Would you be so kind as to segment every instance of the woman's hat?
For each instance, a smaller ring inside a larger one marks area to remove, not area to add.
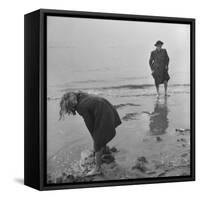
[[[164,43],[162,41],[158,40],[154,45],[154,46],[163,45]]]

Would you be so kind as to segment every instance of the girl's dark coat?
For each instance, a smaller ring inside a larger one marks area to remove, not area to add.
[[[76,108],[76,111],[82,116],[89,131],[93,139],[94,143],[94,147],[95,151],[98,151],[103,147],[110,141],[112,140],[116,133],[115,128],[121,124],[121,121],[119,116],[116,110],[110,102],[109,102],[105,99],[94,95],[90,95],[85,93],[80,93],[77,95],[78,99],[78,104]]]

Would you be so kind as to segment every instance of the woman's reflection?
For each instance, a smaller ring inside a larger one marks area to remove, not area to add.
[[[167,115],[168,115],[167,98],[167,97],[164,98],[164,102],[160,102],[158,98],[154,106],[154,110],[150,117],[150,123],[149,125],[150,129],[150,133],[153,135],[158,135],[167,133],[166,132],[167,127],[168,129],[168,124],[169,124]]]

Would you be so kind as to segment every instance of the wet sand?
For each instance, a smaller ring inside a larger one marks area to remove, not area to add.
[[[59,122],[55,119],[58,116],[52,115],[48,116],[49,129],[48,134],[48,158],[47,162],[48,166],[48,182],[53,183],[69,182],[92,181],[106,180],[127,179],[133,179],[155,177],[180,176],[185,176],[190,175],[190,113],[189,102],[190,94],[186,91],[179,93],[169,92],[170,96],[166,98],[162,95],[158,100],[154,95],[150,96],[132,97],[124,97],[114,98],[111,96],[104,96],[114,104],[118,111],[122,120],[122,125],[117,128],[117,135],[108,145],[117,149],[117,152],[112,152],[110,156],[114,158],[114,161],[102,164],[102,175],[90,177],[86,177],[86,171],[94,165],[93,158],[91,155],[92,145],[92,141],[83,121],[78,115],[74,117],[67,117],[65,121]],[[49,112],[57,113],[58,107],[58,100],[48,101]]]

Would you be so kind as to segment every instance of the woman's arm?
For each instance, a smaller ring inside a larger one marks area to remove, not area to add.
[[[166,49],[165,51],[166,63],[166,69],[168,70],[169,61],[169,57]]]
[[[150,59],[149,60],[149,64],[152,71],[153,71],[153,62],[154,64],[153,52],[151,52]]]

